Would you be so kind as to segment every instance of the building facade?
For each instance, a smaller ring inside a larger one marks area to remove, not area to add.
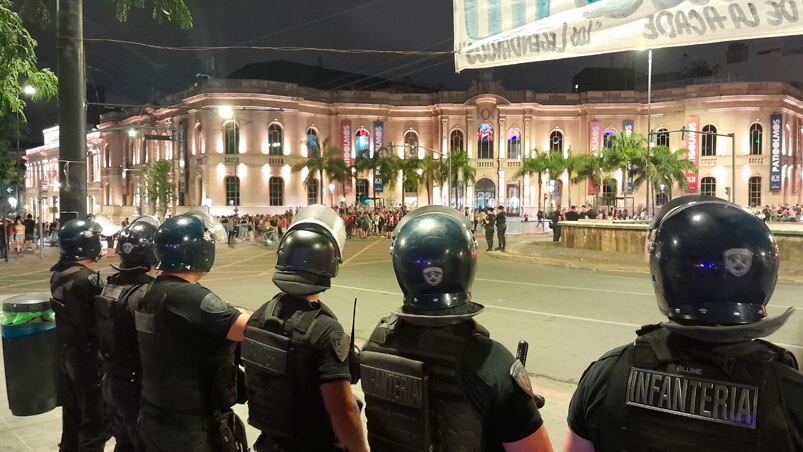
[[[695,150],[699,172],[692,185],[700,193],[731,199],[732,152],[735,148],[735,201],[743,205],[800,204],[803,181],[801,139],[803,132],[803,92],[785,83],[766,82],[699,85],[653,91],[650,106],[645,92],[623,91],[545,94],[527,90],[509,90],[487,78],[465,91],[441,91],[433,93],[396,93],[381,91],[322,91],[293,84],[256,80],[216,79],[165,98],[159,107],[103,115],[100,125],[88,134],[87,166],[71,165],[70,170],[87,171],[89,211],[118,218],[154,211],[144,195],[143,172],[152,161],[170,160],[177,189],[173,211],[202,206],[217,214],[278,212],[312,203],[349,204],[374,195],[387,204],[447,204],[448,187],[403,187],[400,174],[395,184],[381,180],[381,192],[370,174],[357,174],[350,183],[336,183],[293,167],[327,144],[343,150],[343,158],[351,162],[389,144],[400,157],[412,155],[440,158],[464,150],[476,172],[475,180],[457,188],[453,205],[473,207],[505,206],[512,214],[595,202],[596,195],[587,182],[571,184],[566,174],[543,178],[539,193],[538,178],[519,174],[523,157],[550,150],[573,155],[604,151],[612,135],[632,131],[647,135],[648,123],[655,132],[653,144]],[[27,191],[44,200],[45,217],[57,211],[58,182],[58,130],[45,130],[45,145],[27,151]],[[638,209],[646,203],[646,187],[629,184],[620,172],[613,172],[604,194],[621,208]],[[683,194],[677,187],[667,187],[655,195],[659,206],[666,197]],[[680,135],[679,129],[685,128],[731,136]],[[28,208],[36,212],[36,198],[29,195]]]

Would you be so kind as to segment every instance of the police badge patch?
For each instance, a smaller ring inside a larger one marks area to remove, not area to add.
[[[330,338],[334,352],[340,361],[343,362],[348,358],[350,349],[350,336],[342,332],[334,332],[330,334]]]
[[[228,305],[213,293],[210,293],[205,296],[200,305],[201,310],[208,313],[213,314],[217,314],[225,312],[228,308]]]
[[[748,273],[752,265],[752,253],[749,249],[734,248],[724,251],[724,259],[726,268],[728,272],[739,278]]]
[[[121,250],[123,253],[124,254],[131,254],[132,249],[133,251],[134,245],[131,243],[130,243],[126,242],[128,243],[123,243],[121,246]]]
[[[533,396],[533,392],[530,377],[525,367],[519,359],[516,359],[511,366],[510,370],[510,374],[516,383],[524,392],[530,396]]]
[[[428,267],[423,269],[423,275],[425,280],[429,285],[433,286],[437,286],[442,282],[443,276],[443,272],[442,268],[438,267]]]

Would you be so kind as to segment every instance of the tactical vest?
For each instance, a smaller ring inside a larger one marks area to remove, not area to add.
[[[703,343],[678,335],[656,325],[643,328],[634,344],[605,356],[610,358],[621,352],[608,379],[608,388],[598,433],[593,443],[597,451],[672,451],[693,450],[697,452],[770,451],[781,452],[789,450],[788,422],[781,407],[783,403],[796,403],[781,400],[778,373],[780,367],[797,366],[788,351],[759,340],[735,344],[721,344]]]
[[[87,299],[82,299],[83,295],[75,294],[75,285],[87,277],[87,272],[92,271],[79,264],[74,264],[59,271],[54,271],[50,280],[51,296],[51,305],[56,315],[56,321],[59,339],[61,344],[71,347],[77,347],[96,346],[97,340],[94,334],[94,295]]]
[[[133,376],[140,372],[140,364],[138,344],[133,312],[149,287],[147,281],[151,279],[143,273],[126,278],[128,275],[116,274],[109,278],[100,295],[95,298],[95,313],[97,332],[102,356],[106,364],[112,372]],[[138,279],[140,283],[132,283]]]
[[[446,327],[427,327],[414,325],[392,316],[381,321],[372,334],[361,355],[361,381],[366,400],[366,414],[368,422],[368,438],[371,449],[381,451],[481,451],[485,449],[485,419],[467,397],[460,376],[462,356],[473,335],[482,334],[473,320]]]
[[[166,321],[165,305],[173,290],[189,283],[180,281],[157,280],[140,302],[139,308],[135,312],[135,323],[138,334],[139,349],[142,368],[142,403],[170,412],[205,415],[218,410],[227,410],[236,403],[237,381],[237,369],[234,362],[235,343],[224,339],[204,341],[205,346],[192,342],[200,340],[196,334],[190,334],[186,331],[175,331]]]
[[[279,318],[282,294],[279,294],[253,314],[245,331],[245,339],[242,345],[242,358],[245,363],[245,381],[248,392],[249,423],[275,442],[288,445],[293,450],[328,450],[336,441],[320,392],[312,345],[310,340],[320,315],[335,317],[323,308],[307,311],[297,311],[285,321]]]

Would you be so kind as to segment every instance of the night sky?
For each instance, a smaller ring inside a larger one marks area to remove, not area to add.
[[[117,22],[107,0],[85,0],[84,32],[86,37],[102,37],[176,46],[198,45],[213,46],[244,44],[256,45],[421,50],[452,50],[452,2],[447,0],[188,0],[194,19],[194,28],[184,31],[171,23],[155,24],[147,11],[134,11],[125,24]],[[250,51],[231,51],[216,53],[167,52],[105,43],[85,43],[89,90],[95,84],[104,88],[107,103],[142,103],[185,88],[194,82],[197,72],[223,76],[248,63],[281,59],[399,80],[406,78],[434,88],[463,89],[479,76],[476,70],[455,74],[453,58],[447,56],[429,57],[410,57]],[[508,88],[570,92],[572,75],[586,67],[634,65],[646,73],[646,54],[629,52],[502,67],[494,70],[494,76]],[[677,70],[683,55],[692,60],[703,59],[712,64],[723,63],[728,43],[655,50],[654,71],[658,73]],[[22,9],[26,24],[39,42],[37,51],[41,65],[56,68],[55,25],[38,23],[30,13],[35,0],[16,1]],[[41,141],[41,129],[56,122],[54,105],[31,105],[27,110],[31,122],[27,142]],[[771,80],[800,80],[803,69],[799,57],[763,78]],[[803,36],[790,38],[747,41],[752,50],[784,46],[803,46]]]

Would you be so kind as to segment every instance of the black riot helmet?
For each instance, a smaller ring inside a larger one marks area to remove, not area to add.
[[[292,295],[305,296],[322,292],[331,287],[331,279],[337,275],[342,258],[342,252],[345,242],[345,224],[335,211],[323,205],[312,205],[300,210],[279,243],[277,253],[276,271],[273,276],[273,282],[283,291]]]
[[[477,244],[465,217],[457,210],[442,206],[429,206],[416,209],[403,218],[398,227],[391,248],[392,263],[397,280],[404,294],[404,305],[400,314],[428,316],[463,316],[477,314],[484,306],[472,302],[470,291],[476,269]]]
[[[154,240],[156,254],[158,261],[156,268],[164,272],[184,273],[189,272],[207,272],[212,268],[215,258],[215,241],[222,238],[221,234],[222,226],[212,217],[204,213],[192,212],[167,219],[159,226]]]
[[[156,264],[157,260],[154,248],[154,241],[159,225],[158,221],[152,217],[147,216],[143,216],[136,219],[127,226],[123,228],[118,237],[117,245],[115,250],[121,261],[119,270],[135,270],[139,269],[146,271]]]
[[[60,253],[61,260],[67,262],[73,262],[81,260],[99,260],[102,248],[101,243],[101,238],[102,226],[91,220],[74,219],[65,223],[60,229],[58,233]]]
[[[648,243],[652,279],[660,311],[672,320],[708,324],[730,325],[752,323],[766,317],[765,307],[773,293],[777,278],[779,263],[778,250],[773,236],[765,224],[752,213],[739,206],[719,199],[690,196],[661,209],[649,232]]]

